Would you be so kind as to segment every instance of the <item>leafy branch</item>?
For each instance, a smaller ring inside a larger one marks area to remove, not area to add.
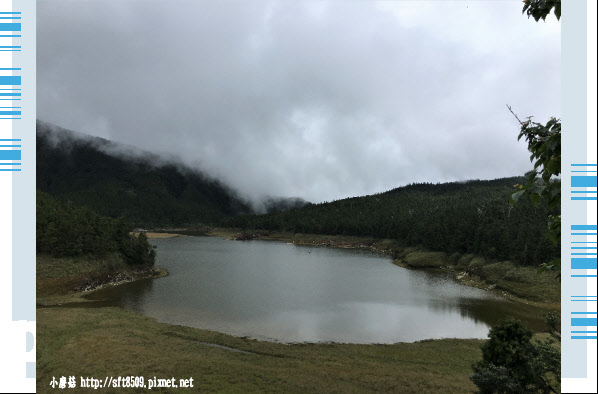
[[[537,23],[541,18],[544,22],[547,16],[549,15],[553,8],[557,20],[560,20],[561,14],[561,0],[524,0],[524,5],[522,13],[527,13],[528,18],[533,17]]]
[[[546,201],[550,209],[560,209],[561,197],[561,181],[559,177],[561,173],[561,120],[553,117],[545,124],[532,121],[532,117],[528,117],[525,121],[521,121],[513,111],[511,107],[507,105],[509,110],[521,125],[518,141],[524,137],[528,144],[528,149],[531,153],[530,160],[534,165],[534,169],[524,174],[528,182],[524,185],[513,185],[517,190],[510,197],[512,206],[524,195],[529,195],[533,203],[537,205],[541,199]],[[561,219],[560,215],[550,215],[548,219],[549,236],[553,243],[557,244],[560,240],[561,232]],[[560,258],[548,264],[543,264],[543,269],[557,269],[560,265]]]

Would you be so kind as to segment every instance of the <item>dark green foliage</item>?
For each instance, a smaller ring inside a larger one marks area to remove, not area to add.
[[[266,211],[261,213],[276,213],[290,210],[294,209],[298,209],[310,204],[310,203],[300,198],[269,198],[265,200],[263,210]]]
[[[545,393],[556,392],[558,383],[560,379],[560,352],[553,345],[554,340],[532,341],[533,333],[522,322],[510,319],[502,322],[490,330],[489,339],[482,347],[483,359],[473,365],[474,373],[469,377],[478,387],[483,394],[496,393]]]
[[[156,253],[152,246],[149,244],[148,239],[145,233],[141,232],[137,237],[133,236],[123,237],[121,238],[122,242],[120,249],[126,260],[127,261],[133,264],[152,265],[154,264]]]
[[[561,198],[561,182],[559,177],[561,172],[561,122],[555,118],[550,119],[545,125],[532,121],[529,117],[525,122],[520,121],[521,129],[518,139],[525,138],[528,144],[528,149],[531,153],[530,160],[534,165],[534,169],[525,174],[527,179],[525,185],[515,185],[519,190],[513,193],[511,197],[511,203],[515,204],[523,195],[529,195],[532,202],[537,205],[542,198],[550,208],[560,208]],[[561,234],[561,224],[560,215],[548,215],[549,236],[556,245],[559,241]],[[555,261],[552,266],[558,265]]]
[[[560,328],[561,324],[560,319],[558,315],[552,312],[550,312],[544,316],[548,329],[547,331],[553,339],[559,341],[559,343],[561,339],[560,332]]]
[[[560,20],[561,14],[561,0],[524,0],[524,6],[522,12],[527,14],[528,18],[533,17],[537,23],[541,19],[545,21],[547,16],[551,13],[553,8],[557,20]]]
[[[513,204],[524,194],[527,194],[536,205],[540,199],[545,200],[551,208],[560,208],[561,196],[561,184],[559,176],[561,171],[561,124],[560,119],[552,118],[544,125],[536,122],[532,122],[530,116],[523,123],[508,105],[507,106],[518,121],[521,127],[518,139],[524,137],[528,143],[528,149],[531,153],[530,159],[534,164],[534,169],[526,174],[527,180],[526,185],[516,185],[521,189],[513,193],[511,199]],[[528,17],[532,16],[536,22],[540,19],[545,20],[553,9],[558,21],[561,16],[561,0],[524,0],[523,13],[527,13]],[[560,242],[561,232],[561,215],[548,215],[549,236],[556,245]],[[539,271],[560,269],[560,258],[555,258],[552,262],[543,262]]]
[[[490,363],[485,365],[476,364],[474,367],[475,373],[470,378],[476,385],[480,389],[480,393],[485,394],[497,393],[502,394],[510,394],[525,393],[524,389],[518,381],[511,376],[508,369],[503,366],[497,366]]]
[[[560,184],[560,180],[552,178],[561,174],[561,125],[560,120],[553,118],[544,125],[534,122],[529,119],[521,123],[521,130],[518,139],[524,137],[528,144],[528,149],[531,153],[530,160],[534,165],[534,169],[526,174],[527,181],[526,185],[522,185],[519,191],[513,194],[512,198],[515,202],[524,193],[529,193],[533,202],[537,204],[540,198],[545,199],[552,208],[559,207],[561,201]]]
[[[482,350],[484,361],[497,365],[512,368],[518,367],[522,362],[525,357],[526,352],[525,347],[531,343],[533,332],[525,326],[522,322],[513,320],[508,320],[492,328],[489,333],[489,340],[483,345]]]
[[[514,207],[509,204],[509,197],[514,184],[521,183],[525,180],[519,177],[485,181],[437,184],[414,184],[377,195],[340,200],[335,202],[309,205],[297,210],[265,215],[247,215],[224,219],[220,225],[245,229],[279,230],[300,233],[364,236],[399,240],[404,246],[422,246],[430,250],[450,253],[473,253],[490,260],[509,260],[526,265],[536,265],[554,259],[559,253],[559,248],[546,239],[546,216],[552,213],[557,215],[559,210],[551,210],[544,201],[535,205],[528,201],[522,201]]]
[[[106,140],[80,135],[39,122],[37,126],[37,152],[36,156],[37,188],[63,201],[68,201],[80,206],[86,206],[103,215],[111,217],[124,217],[135,226],[147,228],[212,223],[226,216],[250,212],[250,208],[219,182],[181,165],[167,164],[156,156],[148,154],[128,157],[125,148]]]
[[[114,219],[101,216],[86,207],[76,207],[71,203],[63,204],[47,194],[38,191],[36,205],[36,247],[37,253],[60,257],[88,255],[100,256],[109,253],[117,252],[123,255],[127,263],[135,265],[154,263],[156,253],[149,243],[143,232],[137,237],[130,234],[131,226],[123,219]]]

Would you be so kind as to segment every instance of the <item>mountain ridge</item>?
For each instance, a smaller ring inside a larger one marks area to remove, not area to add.
[[[173,158],[168,158],[105,139],[69,130],[38,120],[36,126],[37,162],[37,189],[61,200],[69,201],[77,205],[86,206],[103,215],[113,217],[123,216],[136,226],[147,227],[173,226],[214,223],[227,216],[257,213],[251,203],[241,197],[237,191],[197,169],[189,167]],[[296,198],[281,198],[269,197],[264,204],[264,211],[279,211],[308,204],[304,200]]]

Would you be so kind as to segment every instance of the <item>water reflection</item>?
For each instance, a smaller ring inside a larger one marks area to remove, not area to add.
[[[361,343],[388,343],[445,337],[486,338],[489,326],[508,315],[526,320],[535,329],[542,329],[542,318],[528,306],[512,303],[481,290],[460,285],[441,272],[413,271],[394,266],[388,257],[368,252],[317,247],[300,247],[267,241],[234,242],[216,238],[179,237],[152,241],[159,247],[158,264],[169,270],[170,276],[156,280],[144,280],[98,291],[91,296],[95,299],[110,300],[116,305],[145,314],[166,322],[215,330],[238,335],[289,342],[322,341]]]
[[[547,328],[541,313],[538,309],[533,307],[516,303],[501,299],[491,299],[481,300],[474,298],[462,298],[457,300],[457,303],[447,302],[443,300],[430,300],[428,304],[430,308],[440,312],[458,312],[462,318],[472,320],[477,323],[482,323],[488,326],[496,325],[499,321],[508,317],[520,320],[526,321],[531,329],[535,331],[542,331]]]

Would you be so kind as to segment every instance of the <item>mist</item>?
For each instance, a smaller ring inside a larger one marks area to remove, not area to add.
[[[37,1],[37,104],[38,118],[59,126],[157,153],[167,161],[176,161],[217,178],[257,205],[267,197],[300,197],[313,203],[376,193],[414,182],[439,182],[519,176],[531,168],[525,144],[516,140],[520,126],[504,105],[509,103],[521,118],[532,115],[540,123],[560,114],[560,26],[553,16],[539,24],[521,15],[521,1],[392,2],[336,1],[167,1]]]

